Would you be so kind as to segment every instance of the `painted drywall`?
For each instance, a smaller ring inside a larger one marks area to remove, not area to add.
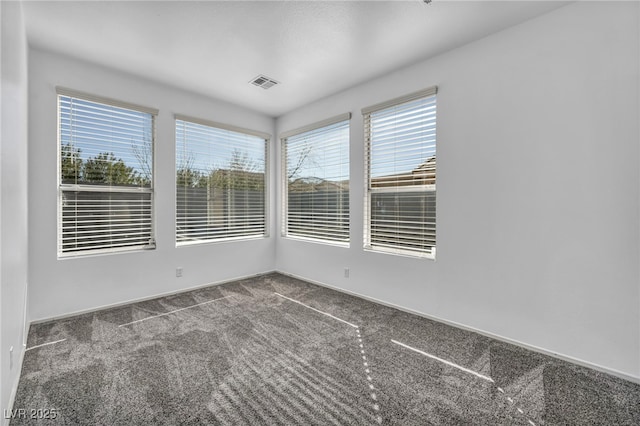
[[[581,2],[570,5],[465,46],[314,103],[277,119],[279,133],[351,110],[351,247],[343,248],[277,237],[277,270],[289,273],[589,363],[636,378],[640,377],[639,230],[639,23],[637,2]],[[363,251],[363,137],[361,108],[438,84],[438,133],[437,259],[433,261]],[[343,267],[350,267],[350,278],[344,278]]]
[[[275,262],[275,238],[264,238],[231,242],[175,247],[175,139],[174,114],[177,113],[274,134],[273,118],[225,103],[144,80],[57,54],[31,49],[29,59],[29,144],[29,167],[30,291],[29,304],[33,320],[40,320],[172,292],[273,270]],[[57,118],[56,85],[88,93],[159,109],[156,124],[155,159],[155,220],[157,248],[153,250],[94,256],[57,259],[57,199],[56,174]],[[176,278],[176,267],[183,267],[183,277]],[[275,214],[271,213],[270,226],[273,230]]]
[[[0,178],[0,305],[1,321],[0,375],[1,381],[0,400],[2,411],[9,408],[17,386],[24,347],[24,341],[26,322],[25,302],[28,278],[27,195],[27,140],[28,130],[27,126],[28,100],[27,47],[22,14],[22,5],[18,2],[0,2],[1,42],[1,103]],[[8,351],[13,347],[13,355]],[[3,417],[3,423],[9,421]]]

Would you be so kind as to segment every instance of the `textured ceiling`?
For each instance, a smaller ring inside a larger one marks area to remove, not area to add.
[[[145,1],[141,2],[107,1],[64,2],[56,1],[28,1],[23,4],[29,44],[38,48],[58,52],[247,107],[276,117],[297,107],[527,20],[561,6],[568,2],[536,1],[458,1],[434,0],[430,5],[418,0],[401,1],[204,1]],[[282,83],[266,91],[248,83],[260,73]]]

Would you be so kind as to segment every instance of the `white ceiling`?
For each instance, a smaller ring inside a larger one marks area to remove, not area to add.
[[[72,56],[247,107],[276,117],[300,106],[397,69],[438,54],[560,7],[568,2],[538,1],[465,1],[435,0],[429,5],[420,0],[400,1],[145,1],[141,2],[107,1],[64,2],[58,1],[28,1],[23,4],[29,45]],[[282,83],[267,90],[249,84],[250,79],[261,73]]]

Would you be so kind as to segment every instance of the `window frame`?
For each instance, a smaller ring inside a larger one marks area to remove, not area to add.
[[[156,123],[159,110],[107,97],[100,96],[64,87],[56,86],[57,132],[56,156],[57,162],[56,172],[57,194],[57,258],[62,259],[132,252],[136,251],[151,250],[156,248],[155,186],[155,163]],[[105,186],[86,184],[71,184],[62,182],[62,137],[61,122],[62,118],[61,103],[61,97],[70,98],[133,111],[149,115],[151,122],[151,150],[150,154],[151,164],[149,187],[129,187],[121,185],[111,185]],[[68,250],[63,250],[63,197],[65,192],[97,192],[108,193],[149,194],[150,213],[149,240],[147,244],[140,244],[128,246],[105,247],[96,249]]]
[[[205,244],[214,244],[232,241],[239,241],[257,239],[264,239],[270,237],[270,218],[269,214],[270,198],[270,176],[269,154],[271,142],[271,135],[268,133],[219,122],[190,116],[182,114],[174,114],[174,151],[176,155],[174,163],[174,173],[173,173],[175,193],[174,200],[174,209],[175,215],[174,228],[175,248],[182,247],[197,246]],[[247,135],[257,137],[263,140],[264,146],[264,210],[263,215],[264,219],[263,230],[262,234],[257,234],[234,236],[227,236],[218,238],[198,239],[190,241],[178,241],[178,187],[176,181],[178,168],[177,157],[178,142],[177,137],[178,121],[184,122]]]
[[[425,89],[367,107],[362,109],[364,138],[364,218],[363,247],[365,251],[382,253],[435,260],[436,256],[436,233],[437,221],[434,225],[434,244],[429,251],[425,250],[418,250],[405,247],[390,247],[383,245],[378,245],[372,242],[372,211],[371,204],[374,194],[398,194],[404,192],[421,192],[425,193],[433,192],[435,205],[434,220],[437,216],[437,194],[435,181],[437,176],[436,165],[434,169],[435,176],[433,184],[413,185],[397,185],[393,187],[372,187],[371,164],[372,137],[371,132],[371,114],[423,99],[434,97],[434,102],[437,103],[438,86],[433,86]],[[437,148],[437,136],[436,138],[434,150]]]
[[[347,213],[347,236],[346,240],[342,240],[332,239],[320,236],[316,237],[301,235],[295,233],[292,234],[289,229],[289,186],[287,154],[288,150],[288,142],[289,138],[329,127],[343,122],[347,122],[348,135],[346,143],[347,145],[347,152],[349,153],[351,140],[350,135],[352,114],[349,112],[335,116],[301,127],[285,132],[281,133],[279,137],[281,146],[281,185],[282,193],[281,206],[282,210],[281,215],[281,236],[284,238],[326,244],[343,247],[350,247],[351,237],[351,210],[349,202],[349,209]],[[349,183],[349,187],[351,184],[350,169],[348,173]],[[351,163],[347,162],[348,170]],[[350,190],[347,195],[350,197]]]

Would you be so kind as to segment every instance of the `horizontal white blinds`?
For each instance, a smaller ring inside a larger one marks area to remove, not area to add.
[[[58,95],[59,121],[59,194],[58,251],[60,255],[81,254],[139,248],[150,248],[154,246],[152,213],[153,205],[153,114],[66,95]]]
[[[181,119],[176,119],[176,240],[178,245],[211,241],[266,235],[265,211],[266,207],[266,149],[267,142],[264,137],[215,127]]]
[[[248,135],[256,136],[260,138],[265,140],[269,140],[271,136],[267,133],[263,132],[232,125],[199,118],[192,117],[180,114],[176,114],[175,117],[176,120],[184,121],[203,125],[203,126],[216,128],[222,130],[228,130],[232,132]]]
[[[286,205],[286,212],[283,233],[287,236],[301,237],[330,242],[349,242],[349,115],[336,117],[339,121],[328,124],[326,120],[321,123],[322,127],[310,129],[308,125],[302,133],[292,134],[283,139]]]
[[[415,92],[396,98],[377,104],[367,107],[362,109],[362,114],[365,115],[391,107],[401,104],[406,103],[411,101],[428,97],[436,95],[438,90],[437,86],[434,86]]]
[[[60,244],[62,253],[101,250],[113,250],[117,248],[136,248],[150,245],[152,222],[152,193],[89,192],[62,190],[62,234]]]
[[[435,88],[428,91],[429,95],[418,98],[409,97],[407,101],[391,105],[385,103],[382,109],[369,108],[364,116],[365,136],[366,143],[367,197],[365,228],[365,246],[373,249],[418,255],[434,255],[436,242],[436,98]]]
[[[57,86],[56,89],[57,94],[71,98],[83,99],[83,100],[106,105],[118,107],[124,109],[136,111],[152,115],[157,116],[159,112],[158,109],[135,104],[115,99],[90,94],[72,89]]]

